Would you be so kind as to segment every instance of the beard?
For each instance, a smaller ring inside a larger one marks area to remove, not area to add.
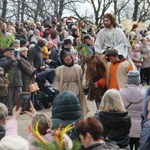
[[[104,24],[106,28],[110,28],[111,24]]]

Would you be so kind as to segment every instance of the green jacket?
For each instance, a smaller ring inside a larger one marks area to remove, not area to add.
[[[61,123],[62,128],[63,128],[70,124],[74,123],[79,119],[80,119],[82,115],[81,106],[77,97],[70,91],[66,91],[61,93],[56,96],[53,102],[52,109],[52,119],[51,117],[52,123],[52,129],[57,129]],[[73,130],[69,132],[68,131],[68,135],[73,139],[77,138],[76,137],[74,130]]]

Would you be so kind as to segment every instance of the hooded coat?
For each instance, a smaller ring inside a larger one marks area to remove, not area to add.
[[[129,135],[131,124],[131,120],[129,116],[128,117],[128,112],[99,112],[99,114],[94,116],[102,123],[102,124],[104,128],[104,136],[105,138],[109,138],[111,141],[115,141],[117,145],[121,148],[126,148],[128,146],[129,142]]]
[[[139,87],[138,85],[133,84],[129,84],[125,86],[125,88],[120,89],[120,93],[126,109],[127,109],[130,117],[131,117],[131,121],[132,125],[130,131],[130,137],[138,138],[140,137],[141,127],[141,115],[143,99],[144,94],[144,90]]]
[[[67,92],[63,92],[57,95],[54,100],[52,106],[52,119],[51,117],[52,123],[52,129],[57,129],[61,123],[62,127],[63,128],[64,128],[68,125],[74,123],[79,119],[81,118],[82,114],[81,107],[78,98],[70,91],[65,91]],[[72,139],[76,138],[75,132],[70,131],[68,134]]]

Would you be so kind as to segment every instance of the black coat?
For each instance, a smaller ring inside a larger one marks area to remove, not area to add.
[[[120,145],[120,148],[124,148],[128,146],[129,142],[129,135],[131,124],[131,119],[128,115],[128,112],[100,112],[99,115],[95,116],[103,125],[104,129],[104,136],[109,138],[111,140],[116,142],[119,147]]]
[[[51,50],[51,55],[50,53],[49,59],[50,59],[53,61],[49,64],[50,68],[55,68],[61,65],[61,64],[58,51],[56,50]]]
[[[36,69],[37,73],[40,72],[41,72],[41,71],[40,67],[43,66],[45,66],[44,59],[43,61],[42,54],[42,50],[39,46],[35,45],[35,46],[30,49],[29,49],[28,53],[28,57],[31,62]]]
[[[13,78],[12,82],[10,82],[9,86],[23,86],[22,79],[22,75],[21,70],[18,64],[18,61],[16,60],[14,60],[8,57],[4,57],[0,59],[0,67],[2,67],[4,69],[5,73],[9,73],[12,69],[14,73],[13,74]]]

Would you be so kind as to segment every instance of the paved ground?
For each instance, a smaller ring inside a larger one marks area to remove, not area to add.
[[[28,133],[29,134],[28,130],[28,126],[29,126],[31,122],[31,118],[27,115],[26,114],[24,115],[20,115],[18,121],[19,123],[18,128],[19,126],[18,130],[18,134],[25,138],[27,138]],[[87,101],[88,109],[89,107],[90,111],[85,117],[92,116],[95,114],[96,108],[95,102]],[[49,109],[44,109],[44,108],[40,111],[38,112],[43,113],[49,116],[51,116],[51,108]],[[8,117],[8,119],[10,118],[12,117]]]
[[[28,130],[28,126],[29,126],[31,122],[31,118],[29,116],[25,115],[21,115],[18,120],[19,124],[18,129],[19,136],[20,135],[25,138],[27,138],[28,133],[29,134]],[[94,115],[96,111],[96,107],[95,102],[92,102],[87,100],[87,104],[90,111],[85,117],[92,116]],[[51,117],[51,108],[49,109],[43,109],[39,112],[46,114]],[[148,87],[146,86],[142,87],[142,88],[146,89]],[[10,118],[9,116],[8,120]]]

